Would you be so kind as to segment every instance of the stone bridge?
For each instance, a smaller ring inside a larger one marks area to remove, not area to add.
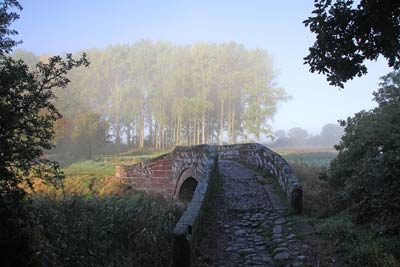
[[[216,179],[218,175],[218,162],[224,162],[224,166],[219,171],[230,172],[232,177],[249,167],[243,174],[248,180],[240,178],[238,185],[230,188],[232,192],[243,183],[249,187],[263,187],[258,184],[253,184],[253,176],[262,178],[255,170],[260,170],[277,180],[274,184],[278,185],[286,199],[288,204],[295,213],[301,213],[302,207],[302,188],[289,165],[283,157],[264,146],[259,144],[252,143],[248,144],[241,144],[218,146],[202,145],[185,147],[179,146],[169,153],[150,160],[133,165],[117,166],[115,175],[124,183],[130,184],[135,190],[159,194],[174,201],[186,203],[187,207],[174,229],[173,254],[172,266],[190,266],[193,262],[193,252],[200,241],[199,237],[207,209],[214,208],[210,205],[214,196],[212,195],[213,189],[216,185]],[[265,184],[268,195],[266,200],[257,200],[252,204],[280,209],[283,205],[274,192],[271,186]],[[257,192],[258,188],[246,188],[251,192],[245,193],[252,195],[252,191]],[[229,165],[229,162],[238,162],[245,165]],[[228,264],[240,264],[237,262],[229,262]],[[268,258],[266,251],[263,255]],[[228,178],[232,181],[236,178]]]
[[[135,190],[150,193],[160,194],[167,198],[184,202],[190,202],[197,186],[206,182],[208,178],[208,170],[216,164],[217,156],[215,146],[199,145],[197,146],[191,146],[187,147],[181,146],[176,147],[171,153],[165,154],[155,158],[132,165],[128,165],[116,166],[115,176],[121,179],[122,183],[131,185]]]

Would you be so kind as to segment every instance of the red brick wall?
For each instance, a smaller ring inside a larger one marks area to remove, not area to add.
[[[174,193],[175,183],[171,178],[172,174],[172,159],[167,154],[160,158],[160,157],[145,163],[141,163],[133,165],[127,166],[116,166],[116,176],[121,178],[122,182],[130,184],[135,189],[139,191],[149,192],[154,193],[161,194],[166,196],[170,196]]]
[[[134,165],[116,166],[115,176],[120,179],[121,179],[122,183],[130,184],[136,190],[145,192],[161,194],[167,197],[175,197],[178,193],[181,185],[184,179],[180,179],[184,170],[191,169],[192,176],[198,181],[201,176],[205,162],[208,160],[203,151],[203,146],[195,146],[191,147],[178,147],[172,152],[147,161],[142,162]]]

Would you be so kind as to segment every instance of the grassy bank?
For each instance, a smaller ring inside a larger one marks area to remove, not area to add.
[[[107,156],[100,156],[93,160],[81,161],[70,164],[61,169],[65,176],[62,182],[63,184],[56,188],[51,185],[45,184],[39,179],[35,179],[35,189],[36,195],[45,196],[53,198],[61,198],[64,190],[65,194],[89,197],[97,196],[98,197],[117,195],[121,196],[133,193],[129,186],[122,185],[119,180],[114,177],[115,169],[115,165],[134,164],[158,156],[164,153],[166,151],[144,151],[130,150],[126,152]]]
[[[64,173],[65,177],[57,188],[52,185],[46,184],[41,180],[37,179],[34,180],[35,196],[44,196],[58,199],[63,196],[63,192],[68,195],[77,195],[87,197],[91,197],[95,196],[99,197],[113,195],[123,195],[124,186],[119,181],[113,177],[115,170],[115,165],[116,164],[92,161],[75,162],[67,167],[60,170]]]

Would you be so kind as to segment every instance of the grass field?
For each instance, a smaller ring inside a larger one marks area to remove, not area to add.
[[[337,153],[334,148],[328,147],[295,147],[291,148],[273,148],[273,150],[281,155],[290,163],[300,163],[308,165],[324,166],[328,166],[331,161],[336,157]]]
[[[61,169],[67,177],[73,177],[78,176],[83,177],[88,176],[98,178],[104,176],[109,176],[114,174],[115,168],[115,164],[111,163],[104,162],[90,161],[85,161],[81,162],[77,162],[70,165],[65,168]]]
[[[133,149],[125,152],[120,153],[113,155],[111,155],[101,156],[96,159],[96,161],[107,162],[105,163],[124,164],[135,164],[139,162],[153,158],[163,154],[168,153],[168,151],[150,150],[149,149],[143,150]]]

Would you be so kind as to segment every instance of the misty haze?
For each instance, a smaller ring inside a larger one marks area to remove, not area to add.
[[[1,0],[0,5],[0,211],[0,266],[288,266],[400,266],[400,141],[400,4],[393,0],[331,1],[189,1],[49,1]]]

